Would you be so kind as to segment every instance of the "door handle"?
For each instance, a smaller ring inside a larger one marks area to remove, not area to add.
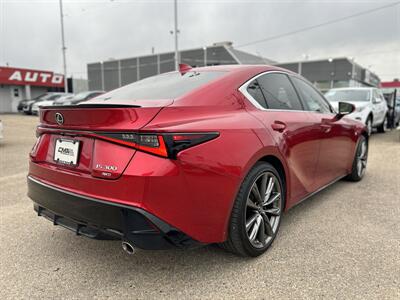
[[[327,124],[322,124],[320,125],[323,131],[325,132],[329,132],[331,130],[332,126]]]
[[[271,126],[274,131],[283,132],[286,128],[287,127],[286,124],[280,121],[275,121],[273,122],[275,123],[271,124]]]

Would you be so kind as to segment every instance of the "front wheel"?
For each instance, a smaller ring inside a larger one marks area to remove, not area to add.
[[[261,255],[269,248],[276,236],[280,225],[282,212],[284,208],[285,195],[282,179],[277,171],[271,164],[264,162],[259,162],[253,168],[246,177],[241,186],[233,207],[229,227],[229,235],[227,241],[221,244],[223,248],[238,255],[254,257]]]
[[[363,177],[366,169],[368,156],[368,142],[365,136],[361,136],[358,142],[358,143],[355,156],[353,161],[351,173],[346,177],[347,180],[354,181],[360,181]]]

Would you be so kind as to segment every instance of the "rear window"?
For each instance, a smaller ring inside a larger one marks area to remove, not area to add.
[[[97,97],[96,99],[109,100],[113,99],[118,100],[149,100],[170,99],[174,99],[179,97],[214,80],[219,78],[226,74],[226,72],[215,71],[211,72],[201,72],[191,71],[183,74],[176,72],[167,73],[147,78],[122,87]]]

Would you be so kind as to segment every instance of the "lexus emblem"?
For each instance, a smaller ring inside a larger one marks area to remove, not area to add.
[[[64,122],[64,118],[62,114],[57,112],[55,115],[55,121],[56,121],[58,125],[62,125]]]

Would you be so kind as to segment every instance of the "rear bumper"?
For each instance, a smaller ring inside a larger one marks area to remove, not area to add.
[[[183,248],[191,248],[203,245],[202,244],[141,208],[109,202],[76,194],[47,184],[28,175],[28,196],[34,201],[34,208],[38,215],[51,220],[54,225],[60,225],[75,232],[78,235],[84,235],[90,237],[94,237],[97,233],[102,232],[129,241],[136,246],[143,249],[166,249],[174,247]]]

